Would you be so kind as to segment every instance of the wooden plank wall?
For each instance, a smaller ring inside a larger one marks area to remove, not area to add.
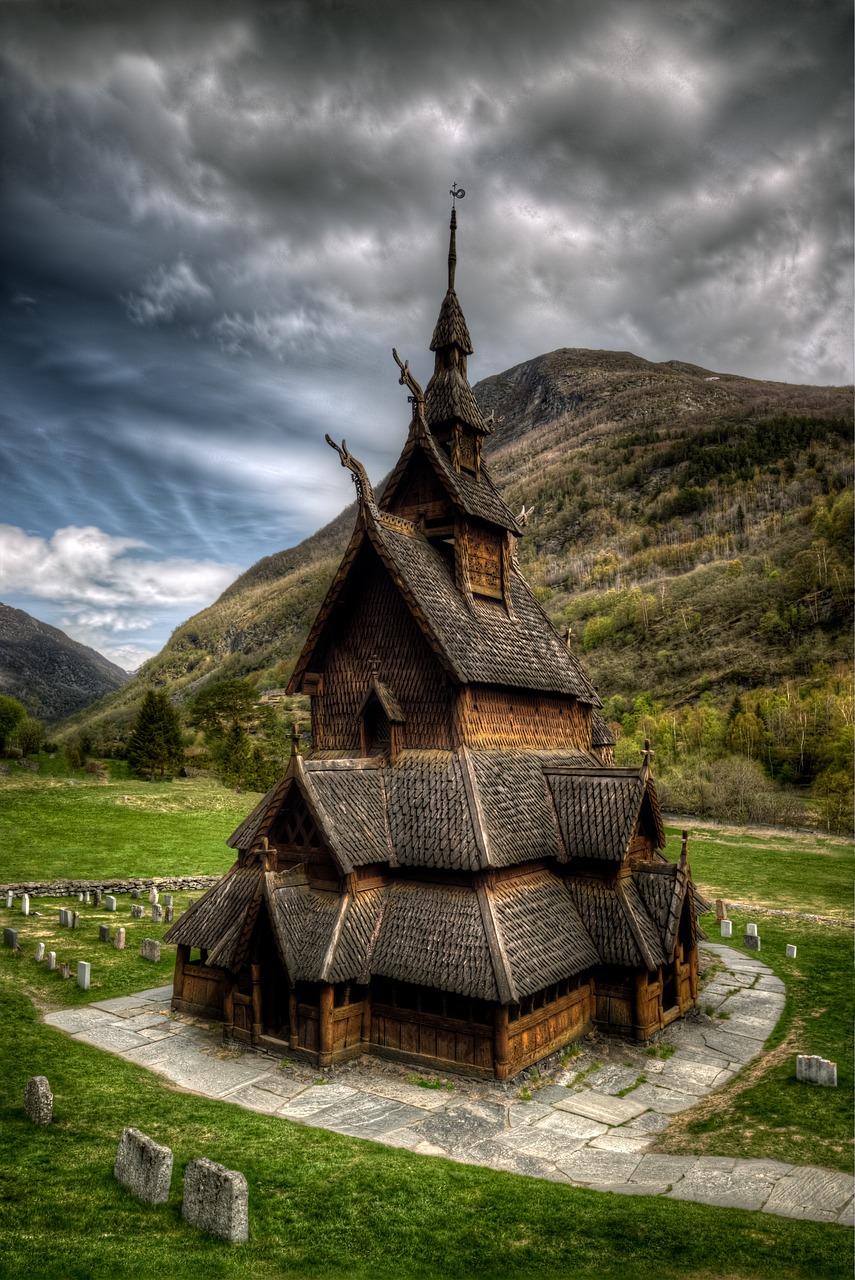
[[[515,1074],[540,1059],[574,1041],[589,1030],[592,1022],[594,1003],[592,982],[588,982],[574,991],[510,1024],[508,1030],[508,1042],[510,1074]]]
[[[546,750],[571,748],[590,750],[591,724],[590,708],[569,697],[473,685],[459,690],[455,707],[455,734],[459,743],[487,749],[503,749],[521,747]]]

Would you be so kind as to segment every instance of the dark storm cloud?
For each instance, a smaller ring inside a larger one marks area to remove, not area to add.
[[[432,3],[129,4],[112,2],[7,6],[0,14],[4,180],[3,432],[11,478],[3,516],[48,563],[55,533],[70,526],[100,533],[60,539],[65,559],[103,545],[118,563],[135,556],[180,562],[185,588],[194,562],[201,595],[213,585],[210,564],[243,565],[310,532],[351,496],[322,439],[344,434],[375,476],[384,473],[399,449],[409,414],[388,353],[394,342],[424,380],[431,372],[427,344],[444,285],[448,189],[455,178],[468,190],[460,216],[458,287],[476,344],[474,378],[558,346],[610,347],[789,381],[841,382],[850,379],[850,11],[843,4],[720,0],[607,0],[603,3]],[[44,606],[107,649],[136,621],[142,646],[157,644],[191,609],[130,601],[116,569],[113,605],[60,594],[62,575],[43,574]]]

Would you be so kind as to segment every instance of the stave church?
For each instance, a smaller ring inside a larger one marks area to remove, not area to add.
[[[455,289],[457,212],[452,209],[447,286],[431,341],[435,371],[424,389],[394,352],[412,410],[406,443],[379,501],[363,467],[342,444],[328,440],[355,481],[359,511],[351,540],[296,665],[288,691],[311,699],[311,751],[300,754],[296,732],[287,772],[228,839],[237,859],[229,870],[165,935],[177,947],[173,1008],[224,1022],[224,1040],[329,1066],[366,1053],[422,1067],[503,1081],[596,1028],[645,1041],[697,1004],[699,908],[684,846],[678,862],[666,861],[664,832],[647,750],[637,768],[614,767],[614,740],[600,713],[601,701],[579,661],[534,599],[515,557],[527,515],[514,516],[492,481],[481,452],[490,428],[466,378],[471,339]]]

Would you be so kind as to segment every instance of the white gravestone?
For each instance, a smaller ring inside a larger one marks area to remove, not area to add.
[[[797,956],[797,946],[792,944],[786,944],[786,958],[791,959],[795,959]]]
[[[124,926],[117,929],[113,939],[113,946],[117,949],[124,949],[125,947],[126,932]]]
[[[722,919],[720,923],[721,935],[724,938],[732,938],[732,922],[727,919]]]
[[[43,961],[45,954],[45,943],[40,941],[37,945],[35,958],[37,962]]]
[[[749,936],[757,936],[758,930],[756,923],[748,923],[746,927],[746,934]]]
[[[21,911],[24,916],[28,916],[30,912],[30,902],[29,895],[25,893],[22,895],[21,904]]]
[[[820,1085],[827,1087],[837,1087],[837,1068],[836,1064],[817,1055],[797,1055],[796,1063],[797,1071],[797,1079],[801,1082]]]
[[[106,895],[105,900],[105,909],[109,912],[115,912],[117,903],[115,895]]]
[[[84,990],[90,989],[91,966],[90,962],[81,961],[77,961],[77,984]]]
[[[47,956],[47,969],[53,972],[56,968],[56,953],[53,951],[48,951]]]

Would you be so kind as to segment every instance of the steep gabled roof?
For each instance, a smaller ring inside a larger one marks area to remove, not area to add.
[[[644,967],[651,970],[666,962],[667,958],[655,925],[639,896],[632,888],[632,881],[608,883],[595,877],[570,877],[567,882],[572,899],[603,963],[631,968]]]
[[[650,825],[653,829],[656,847],[664,847],[665,838],[652,781],[646,770],[613,769],[602,768],[595,770],[566,770],[546,772],[565,845],[570,856],[618,862],[624,858],[643,807],[647,805]]]

